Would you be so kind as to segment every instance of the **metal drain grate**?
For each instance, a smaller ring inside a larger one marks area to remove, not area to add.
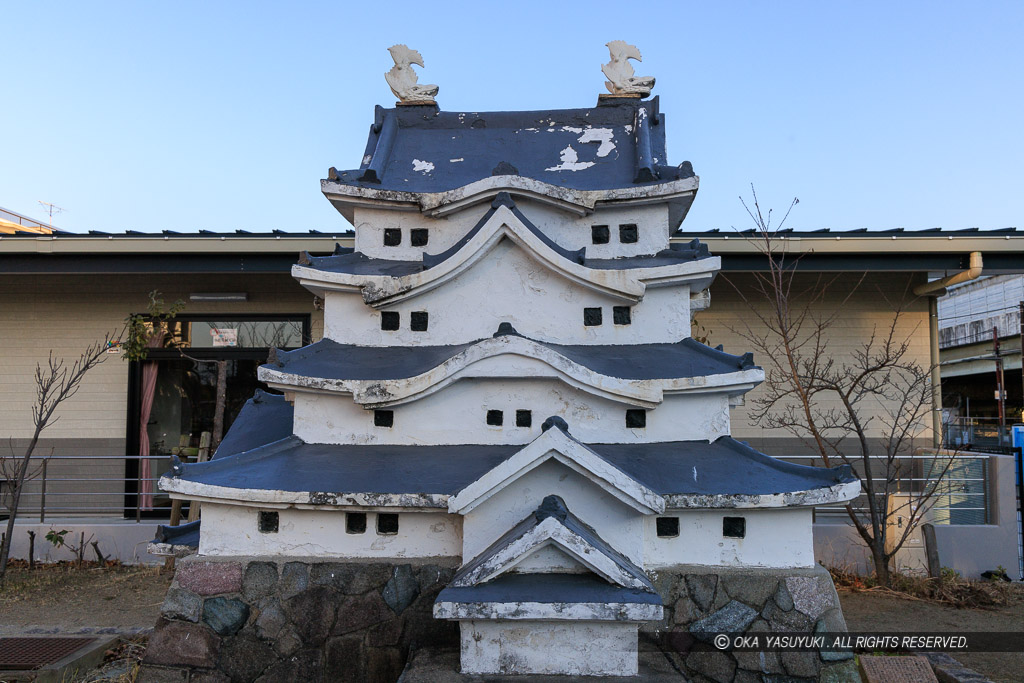
[[[54,663],[96,641],[96,637],[0,637],[0,670],[30,670]]]

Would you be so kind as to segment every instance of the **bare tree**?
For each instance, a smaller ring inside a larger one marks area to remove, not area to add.
[[[55,414],[59,406],[76,395],[86,374],[106,359],[107,349],[116,345],[117,335],[107,334],[103,340],[91,343],[69,367],[63,359],[57,359],[50,353],[46,365],[37,364],[35,374],[36,398],[32,408],[34,432],[17,465],[11,485],[9,508],[10,512],[3,541],[0,545],[0,585],[4,580],[13,536],[14,526],[32,456],[45,429],[54,425],[60,419]]]
[[[906,332],[905,306],[913,300],[909,288],[892,299],[891,293],[877,292],[893,313],[886,323],[878,326],[842,361],[832,347],[836,325],[851,294],[863,285],[863,276],[851,286],[844,282],[845,295],[836,306],[824,307],[825,294],[839,285],[825,276],[797,278],[798,258],[787,258],[781,229],[798,199],[794,199],[780,222],[773,228],[771,211],[763,214],[752,186],[752,207],[740,199],[756,226],[752,239],[766,259],[768,271],[753,273],[753,287],[726,278],[752,313],[734,332],[753,345],[765,371],[765,383],[753,402],[752,419],[762,428],[783,430],[797,437],[828,466],[847,463],[862,482],[862,508],[848,502],[845,511],[870,552],[878,582],[889,586],[891,561],[945,489],[945,479],[955,454],[935,451],[929,472],[914,472],[912,455],[921,453],[914,443],[928,431],[932,397],[930,367],[921,365],[914,357],[911,341],[918,328]],[[888,537],[895,516],[903,519],[895,538]],[[915,480],[909,491],[899,491],[902,481]],[[895,493],[907,494],[906,500],[892,498]]]

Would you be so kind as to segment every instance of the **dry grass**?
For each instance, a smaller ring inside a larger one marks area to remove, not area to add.
[[[938,578],[911,575],[895,572],[891,574],[891,585],[887,587],[879,585],[873,576],[863,576],[843,568],[828,568],[838,590],[857,592],[871,591],[890,594],[903,599],[928,601],[960,608],[993,608],[1008,605],[1013,590],[1012,585],[1003,581],[977,581],[965,579],[953,570],[943,569],[942,575]]]

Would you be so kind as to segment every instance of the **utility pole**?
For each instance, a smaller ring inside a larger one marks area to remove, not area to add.
[[[998,334],[998,328],[994,326],[992,329],[995,361],[996,365],[996,380],[997,388],[996,395],[998,408],[999,424],[999,443],[1001,447],[1004,443],[1004,435],[1006,431],[1005,392],[1005,386],[1003,368],[1003,362],[1000,353],[1000,348]]]

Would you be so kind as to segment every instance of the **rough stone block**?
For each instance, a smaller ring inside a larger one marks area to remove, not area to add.
[[[831,664],[823,666],[819,675],[818,683],[862,683],[862,679],[855,661],[850,660],[841,664]]]
[[[338,611],[338,617],[331,632],[334,635],[341,635],[365,629],[381,622],[395,618],[380,594],[374,592],[359,596],[345,598]]]
[[[248,604],[236,599],[219,597],[206,599],[203,607],[203,622],[210,626],[217,633],[222,636],[234,635],[245,625],[248,619],[250,610]]]
[[[259,599],[270,595],[278,582],[278,573],[276,564],[268,562],[251,562],[245,569],[242,585],[242,595],[248,602],[254,602]]]
[[[380,590],[388,580],[391,574],[390,566],[382,563],[376,564],[342,563],[318,563],[311,566],[309,572],[309,581],[314,585],[329,586],[347,595],[357,595],[373,590]]]
[[[686,659],[686,666],[696,672],[717,683],[731,683],[737,667],[736,662],[727,653],[714,651],[691,653]]]
[[[231,683],[231,679],[226,675],[218,671],[193,671],[189,679],[189,683]]]
[[[734,652],[733,655],[740,669],[756,672],[760,674],[784,674],[785,670],[777,652]]]
[[[723,575],[721,581],[732,600],[737,600],[746,604],[759,611],[777,590],[778,582],[774,577],[757,574],[730,574]]]
[[[203,596],[207,596],[225,593],[233,593],[241,591],[242,571],[241,563],[233,562],[190,562],[181,564],[176,573],[176,580],[181,587]]]
[[[320,646],[331,632],[339,606],[340,600],[334,591],[324,586],[314,586],[284,602],[283,609],[298,636],[306,646]]]
[[[795,609],[787,612],[780,609],[772,599],[762,612],[762,616],[767,620],[772,630],[786,632],[810,632],[812,625],[812,621],[803,613]]]
[[[726,606],[707,617],[692,624],[689,630],[696,637],[702,640],[709,639],[714,633],[738,633],[745,632],[747,628],[757,617],[758,613],[747,605],[737,601],[731,601]]]
[[[266,598],[257,605],[258,613],[255,620],[255,626],[260,637],[271,639],[275,638],[287,623],[287,618],[279,603],[276,598]]]
[[[187,683],[189,676],[188,670],[184,669],[169,668],[146,665],[140,666],[137,683]]]
[[[706,612],[710,609],[714,602],[716,590],[718,583],[718,576],[713,574],[697,574],[685,576],[685,583],[688,590],[689,596],[702,612]]]
[[[218,669],[223,672],[234,681],[253,681],[268,668],[279,660],[279,656],[268,643],[248,634],[242,634],[236,637],[226,640],[220,652],[218,659]]]
[[[179,619],[194,622],[198,622],[200,618],[202,609],[202,598],[190,591],[173,587],[167,591],[161,611],[164,616],[173,619]]]
[[[385,648],[368,648],[365,653],[365,681],[372,682],[384,682],[397,681],[405,665],[405,657],[400,649],[395,647],[387,647]]]
[[[682,626],[687,626],[692,622],[700,619],[703,615],[695,603],[688,595],[677,600],[673,608],[673,615],[672,620],[675,625]]]
[[[320,681],[323,670],[323,654],[320,649],[311,648],[300,650],[269,668],[263,675],[256,679],[256,683],[275,683],[290,682],[301,683]]]
[[[296,632],[294,627],[289,625],[280,632],[274,642],[274,648],[277,653],[283,657],[290,656],[302,647],[302,641]]]
[[[387,582],[382,592],[382,596],[385,602],[396,614],[400,614],[413,603],[419,593],[419,584],[410,565],[397,565],[393,568],[391,577]]]
[[[780,609],[787,612],[794,609],[794,603],[784,581],[779,581],[778,588],[773,597],[776,604]]]
[[[288,599],[305,590],[309,584],[309,567],[305,563],[299,562],[288,562],[284,566],[281,572],[278,589],[282,599]]]
[[[835,591],[829,579],[828,585],[817,577],[787,577],[785,583],[796,609],[815,621],[823,612],[836,606],[835,601]]]
[[[900,683],[938,683],[927,658],[916,656],[891,656],[861,655],[859,658],[860,672],[865,683],[887,683],[891,681],[900,681]]]
[[[369,647],[384,647],[397,645],[400,640],[402,632],[402,620],[394,618],[388,620],[371,627],[367,632],[366,643]]]
[[[169,666],[209,668],[214,667],[221,640],[213,631],[203,625],[162,619],[157,624],[148,644],[145,660],[146,664]]]
[[[350,637],[333,638],[327,642],[325,650],[325,679],[333,682],[346,683],[350,681],[354,683],[361,683],[364,679],[364,662],[362,642],[361,638],[349,636]]]
[[[782,651],[779,655],[783,666],[786,672],[792,676],[812,679],[817,677],[820,666],[820,661],[816,652]]]

